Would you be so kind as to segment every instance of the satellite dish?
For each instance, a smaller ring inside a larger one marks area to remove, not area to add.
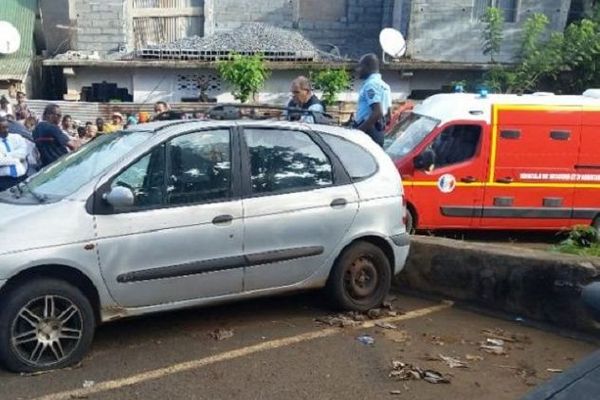
[[[380,44],[383,50],[384,54],[383,58],[385,62],[385,53],[395,59],[400,58],[406,53],[407,47],[405,39],[401,33],[395,29],[391,28],[384,28],[380,33],[379,38]]]
[[[10,54],[14,53],[19,50],[21,42],[21,36],[18,30],[10,23],[6,21],[0,21],[0,54]]]

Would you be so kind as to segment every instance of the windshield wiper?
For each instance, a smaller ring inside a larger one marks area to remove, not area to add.
[[[28,192],[40,203],[45,203],[47,200],[47,196],[38,194],[33,190],[30,187],[26,181],[24,181],[17,185],[17,187],[22,196],[23,192],[23,188],[27,189]]]

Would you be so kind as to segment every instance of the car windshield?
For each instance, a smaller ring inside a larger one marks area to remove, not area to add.
[[[33,194],[45,198],[58,200],[71,194],[101,174],[115,162],[152,136],[152,132],[144,131],[136,131],[130,132],[124,131],[117,133],[104,135],[86,145],[79,150],[68,155],[42,170],[27,181],[27,190]]]
[[[397,126],[393,133],[387,136],[384,144],[384,148],[389,155],[394,159],[399,159],[407,155],[418,146],[439,123],[439,121],[433,118],[413,113],[406,119]]]

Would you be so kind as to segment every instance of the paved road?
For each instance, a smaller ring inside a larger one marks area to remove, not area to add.
[[[398,312],[396,316],[385,311],[379,318],[394,326],[373,327],[374,321],[360,322],[361,326],[338,328],[314,320],[332,315],[323,305],[317,293],[297,296],[232,304],[208,309],[197,309],[113,323],[99,329],[91,352],[79,368],[54,372],[36,376],[21,376],[0,371],[0,399],[42,399],[51,400],[90,399],[123,400],[144,399],[376,399],[399,398],[422,399],[515,399],[553,375],[548,369],[564,369],[596,348],[594,344],[565,338],[515,323],[483,316],[448,305],[400,295],[392,304]],[[450,379],[451,384],[431,384],[424,381],[397,381],[389,377],[393,360],[437,371]],[[505,355],[492,355],[482,351],[479,343],[495,335],[483,330],[495,330],[495,334],[512,339],[504,344]],[[470,360],[466,369],[452,369],[438,359],[440,355]],[[233,337],[219,341],[209,335],[218,329],[233,330]],[[368,334],[376,340],[373,345],[360,344],[356,337]]]

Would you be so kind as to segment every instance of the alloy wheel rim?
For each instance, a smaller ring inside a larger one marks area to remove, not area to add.
[[[80,342],[83,336],[83,318],[81,310],[70,300],[61,296],[45,295],[32,300],[20,309],[12,324],[11,331],[11,344],[15,353],[23,363],[37,367],[46,367],[60,363],[69,358]]]

